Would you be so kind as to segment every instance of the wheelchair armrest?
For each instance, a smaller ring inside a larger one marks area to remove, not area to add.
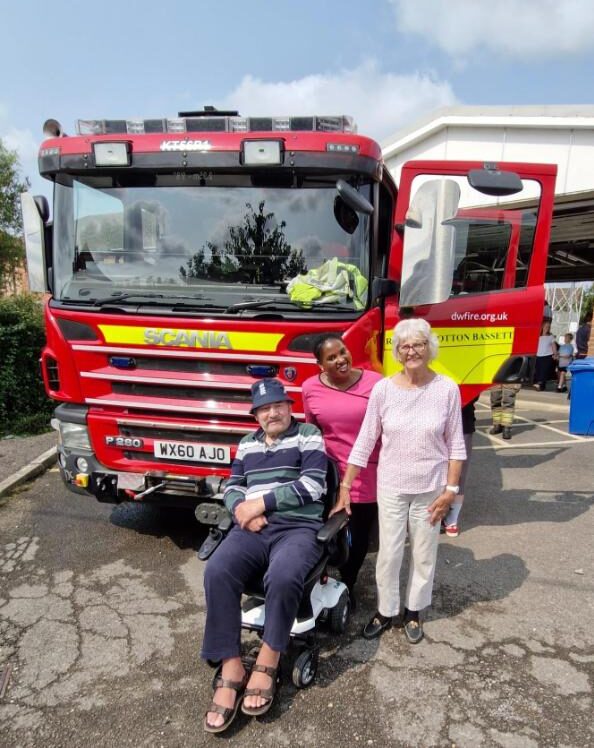
[[[317,537],[318,541],[325,543],[329,542],[333,538],[348,524],[349,516],[344,509],[330,517],[318,532]]]

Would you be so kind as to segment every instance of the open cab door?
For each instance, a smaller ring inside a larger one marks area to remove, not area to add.
[[[395,220],[395,237],[389,265],[389,277],[400,282],[400,295],[387,300],[385,311],[384,366],[387,375],[397,367],[391,354],[391,328],[403,317],[422,317],[430,323],[440,342],[440,353],[432,368],[451,377],[461,385],[464,403],[497,381],[522,381],[528,359],[536,350],[544,303],[544,283],[554,196],[556,166],[514,163],[488,164],[473,162],[417,162],[406,163],[402,170]]]

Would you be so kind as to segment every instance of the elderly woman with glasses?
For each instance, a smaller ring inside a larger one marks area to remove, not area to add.
[[[350,509],[350,487],[361,469],[365,467],[378,439],[381,439],[378,467],[377,499],[380,542],[376,568],[378,599],[377,611],[363,630],[363,637],[370,639],[377,637],[394,624],[403,627],[407,640],[415,645],[424,635],[418,612],[430,605],[436,564],[440,525],[459,491],[459,479],[466,454],[461,421],[461,401],[458,387],[451,379],[432,370],[428,364],[437,356],[438,342],[428,323],[421,319],[407,319],[398,323],[393,332],[393,356],[402,368],[396,374],[379,382],[374,386],[360,431],[352,449],[341,485],[339,501],[335,510]],[[407,532],[409,536],[411,557],[404,611],[400,610],[399,579]]]

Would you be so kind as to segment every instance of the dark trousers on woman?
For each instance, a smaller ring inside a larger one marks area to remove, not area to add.
[[[271,515],[266,526],[258,533],[240,529],[236,524],[206,564],[204,578],[207,612],[201,656],[205,659],[221,660],[241,655],[241,596],[248,582],[253,579],[263,579],[265,595],[265,621],[263,641],[276,651],[284,651],[288,646],[291,629],[301,601],[305,578],[320,557],[323,549],[316,536],[322,522]]]
[[[368,551],[372,529],[377,520],[377,503],[351,503],[352,514],[349,523],[349,528],[351,540],[348,561],[340,569],[341,579],[351,590],[357,579],[358,574]]]
[[[554,361],[552,355],[548,356],[537,356],[536,360],[534,376],[534,381],[539,387],[541,391],[546,389],[546,382],[554,378]]]

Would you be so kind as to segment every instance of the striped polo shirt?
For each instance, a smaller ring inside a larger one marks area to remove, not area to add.
[[[326,485],[327,459],[320,430],[313,424],[298,423],[291,418],[291,425],[270,445],[266,444],[264,431],[260,428],[255,433],[245,436],[241,441],[231,468],[231,475],[227,483],[224,494],[225,505],[232,513],[239,502],[250,499],[250,495],[263,494],[267,514],[278,512],[295,518],[322,519],[323,507],[322,499]]]

